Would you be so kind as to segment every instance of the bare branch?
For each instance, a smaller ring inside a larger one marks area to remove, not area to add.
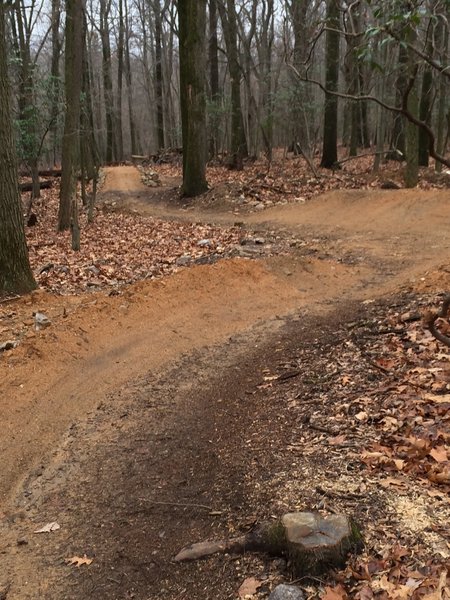
[[[323,84],[319,81],[308,77],[303,77],[293,65],[288,63],[289,66],[300,80],[305,82],[312,83],[320,88],[326,94],[349,100],[358,101],[372,101],[389,111],[402,114],[412,123],[426,131],[429,137],[429,152],[431,157],[450,168],[450,160],[436,151],[435,145],[435,134],[428,124],[414,116],[407,108],[407,98],[414,82],[415,72],[409,81],[407,89],[403,99],[402,107],[398,107],[393,105],[388,104],[376,97],[371,95],[353,95],[335,91],[331,91]]]
[[[450,338],[439,331],[436,326],[436,321],[441,318],[443,319],[447,317],[447,315],[450,305],[450,294],[448,294],[444,297],[442,306],[440,311],[436,313],[430,311],[425,314],[423,318],[423,323],[435,338],[442,343],[448,347],[450,347]]]

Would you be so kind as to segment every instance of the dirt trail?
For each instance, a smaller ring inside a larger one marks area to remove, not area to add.
[[[16,504],[31,496],[35,509],[42,498],[55,498],[55,512],[65,511],[67,498],[74,502],[73,490],[63,494],[57,485],[68,485],[69,457],[59,450],[70,425],[83,423],[90,412],[101,405],[114,423],[122,418],[117,412],[121,395],[128,398],[122,429],[137,426],[133,418],[129,393],[139,378],[152,378],[185,357],[190,357],[189,370],[177,372],[178,385],[190,387],[195,380],[195,353],[214,347],[233,354],[221,357],[218,349],[209,363],[202,360],[202,378],[216,377],[222,367],[228,379],[241,360],[272,339],[287,315],[300,315],[304,318],[327,314],[334,304],[376,297],[402,284],[423,277],[426,271],[447,261],[450,245],[450,207],[448,191],[401,190],[392,192],[350,191],[329,193],[305,205],[277,207],[260,213],[238,216],[245,226],[260,231],[276,231],[281,236],[293,231],[302,236],[305,244],[285,256],[252,261],[239,259],[184,270],[164,281],[137,283],[115,298],[95,293],[76,303],[70,299],[56,305],[51,328],[30,335],[18,349],[0,358],[3,432],[0,441],[0,516],[4,513],[4,547],[14,548],[17,531]],[[148,189],[142,183],[134,166],[107,169],[103,198],[120,198],[125,205],[148,215],[230,224],[237,220],[233,213],[174,208],[164,203],[168,190]],[[13,584],[8,600],[40,597],[55,600],[62,598],[116,598],[110,590],[107,595],[71,595],[48,587],[54,565],[50,565],[45,579],[32,575],[42,557],[38,546],[32,545],[23,560],[12,550],[4,568]],[[78,460],[87,460],[100,440],[98,432],[106,425],[97,422],[98,430],[81,434]],[[183,423],[176,397],[166,402],[167,414],[156,411],[154,418],[166,421]],[[28,302],[35,311],[52,304],[52,300],[40,293],[16,302],[16,307]],[[29,505],[29,515],[20,513],[21,532],[31,518],[38,518]],[[62,484],[55,475],[52,460],[67,472]],[[240,341],[237,348],[222,346],[238,334]],[[111,437],[110,431],[103,430],[104,439],[112,444]],[[41,481],[38,495],[28,491],[36,488],[36,481]],[[139,450],[127,447],[125,455]]]

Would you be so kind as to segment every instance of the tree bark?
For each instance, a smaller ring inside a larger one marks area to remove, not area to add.
[[[163,81],[162,58],[162,18],[160,0],[154,0],[153,4],[154,8],[155,36],[155,84],[156,106],[157,135],[158,141],[158,150],[164,149],[165,145],[164,117],[163,106]]]
[[[235,0],[228,0],[225,7],[221,0],[218,5],[221,18],[227,52],[229,75],[230,73],[231,97],[231,142],[229,167],[240,171],[243,167],[243,158],[248,154],[241,103],[241,94],[240,90],[241,82],[241,67],[238,54],[237,39],[238,35],[235,2]]]
[[[299,144],[302,152],[310,156],[312,151],[311,132],[313,128],[314,120],[314,116],[311,107],[312,102],[311,93],[307,83],[298,79],[295,75],[292,77],[293,93],[293,106],[292,110],[293,120],[292,126],[293,132],[293,137],[290,141],[293,145]],[[307,22],[308,0],[291,0],[289,7],[292,23],[294,38],[294,45],[293,60],[294,66],[303,78],[306,74],[306,63],[308,56],[308,24]]]
[[[58,125],[59,108],[61,93],[60,64],[61,50],[62,45],[60,31],[60,0],[52,0],[51,26],[52,38],[51,78],[51,120],[50,131],[51,137],[53,165],[56,165],[59,154]]]
[[[113,127],[114,118],[113,117],[113,91],[110,42],[109,19],[111,0],[100,0],[100,32],[102,47],[102,54],[103,60],[102,64],[103,76],[103,85],[105,109],[106,129],[106,162],[111,163],[115,157],[115,145]]]
[[[124,42],[125,34],[124,11],[124,0],[119,0],[118,4],[119,14],[118,33],[117,56],[117,86],[116,109],[115,121],[116,125],[115,131],[116,133],[116,153],[115,160],[121,162],[122,162],[124,157],[123,138],[122,115],[123,74],[124,72]]]
[[[76,177],[75,172],[79,155],[80,100],[82,88],[83,72],[83,51],[84,21],[83,16],[84,0],[66,0],[65,67],[65,95],[66,109],[63,140],[62,145],[62,170],[58,224],[58,231],[67,230],[72,224],[74,211],[72,206],[76,201]]]
[[[402,115],[397,113],[394,117],[391,140],[390,143],[390,149],[387,158],[397,160],[405,158],[406,149],[405,130],[405,117]],[[405,92],[406,84],[406,73],[408,58],[407,50],[400,44],[398,59],[398,75],[396,83],[396,105],[400,107]]]
[[[30,266],[26,244],[22,211],[17,175],[17,166],[13,131],[11,119],[12,110],[9,81],[7,70],[7,59],[5,13],[6,8],[3,2],[0,6],[0,163],[1,167],[0,174],[0,294],[17,293],[27,293],[36,287]]]
[[[182,125],[183,149],[183,195],[190,197],[196,196],[207,190],[206,171],[206,160],[207,142],[206,138],[205,53],[206,0],[179,0],[178,6],[179,14],[180,72],[180,94]]]
[[[209,127],[209,154],[210,158],[214,158],[218,152],[218,130],[220,122],[219,114],[220,104],[219,72],[218,51],[218,38],[217,31],[218,23],[217,0],[209,0],[209,39],[208,50],[209,62],[210,84],[210,104]]]
[[[340,45],[339,26],[339,0],[328,0],[327,9],[327,22],[328,28],[326,34],[326,89],[332,92],[336,92],[338,88],[339,70],[339,49]],[[338,110],[338,100],[336,95],[326,94],[325,101],[324,129],[323,142],[323,150],[321,166],[325,168],[333,168],[337,162],[337,132]]]
[[[128,14],[128,3],[125,1],[125,76],[127,88],[128,114],[131,143],[131,154],[134,155],[139,153],[137,138],[137,134],[135,118],[133,108],[132,79],[130,52],[130,36]]]

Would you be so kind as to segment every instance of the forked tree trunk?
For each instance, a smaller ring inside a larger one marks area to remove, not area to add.
[[[25,238],[23,218],[17,178],[17,167],[13,133],[11,119],[12,109],[9,83],[7,75],[7,58],[5,20],[5,6],[3,2],[0,6],[0,163],[1,167],[0,172],[0,295],[4,293],[24,293],[30,291],[36,287],[30,267]]]

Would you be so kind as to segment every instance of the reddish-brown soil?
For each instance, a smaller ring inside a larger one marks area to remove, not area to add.
[[[332,359],[339,343],[345,344],[346,326],[364,313],[368,302],[402,290],[438,292],[449,287],[448,257],[450,244],[450,207],[448,190],[346,191],[330,192],[308,203],[283,206],[239,216],[243,226],[254,234],[292,240],[289,252],[279,256],[262,256],[257,260],[238,258],[190,268],[159,281],[136,283],[112,297],[100,292],[76,297],[55,297],[40,291],[0,306],[4,319],[29,328],[19,347],[0,355],[2,434],[0,441],[0,590],[8,600],[36,599],[177,599],[196,600],[236,598],[239,585],[248,575],[268,578],[258,597],[265,598],[274,582],[288,578],[283,562],[262,557],[216,558],[196,564],[174,566],[170,559],[186,543],[247,528],[252,522],[289,509],[317,506],[323,481],[336,481],[345,475],[358,482],[360,468],[323,452],[291,452],[304,435],[308,423],[285,406],[308,395],[314,403],[314,391],[322,375],[320,357]],[[237,217],[228,209],[181,207],[166,201],[173,193],[172,182],[162,190],[145,188],[133,167],[118,167],[108,170],[102,200],[118,202],[118,208],[174,219],[233,224]],[[336,507],[376,521],[397,494],[384,491],[378,500],[377,483],[367,480],[367,493],[358,505],[337,501]],[[290,383],[275,398],[267,396],[263,377],[300,356],[304,359],[303,388]],[[51,327],[34,332],[32,314],[41,310],[52,319]],[[90,566],[69,567],[63,559],[85,554],[94,560]],[[62,529],[49,534],[33,534],[35,528],[56,520]]]

